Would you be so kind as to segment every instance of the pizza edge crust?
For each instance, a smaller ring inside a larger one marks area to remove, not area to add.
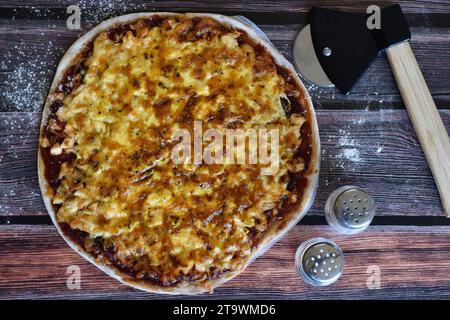
[[[89,254],[80,246],[66,235],[57,221],[56,214],[52,204],[51,188],[45,176],[45,163],[41,155],[40,146],[38,150],[38,174],[39,184],[46,209],[58,231],[68,245],[85,259],[110,276],[129,286],[152,293],[159,293],[176,295],[181,294],[193,295],[213,291],[213,289],[230,280],[239,274],[259,256],[265,252],[288,231],[300,221],[310,208],[314,200],[318,180],[320,163],[320,142],[315,112],[309,95],[304,85],[290,62],[272,45],[264,40],[252,29],[240,21],[231,17],[217,14],[210,14],[153,12],[151,13],[136,13],[119,16],[104,21],[92,29],[74,42],[63,56],[58,66],[44,106],[40,128],[41,135],[50,112],[51,97],[62,80],[68,68],[72,66],[83,49],[100,33],[120,24],[124,24],[155,16],[165,17],[182,15],[188,18],[201,17],[209,17],[224,25],[245,31],[250,39],[263,46],[271,55],[274,59],[276,64],[288,69],[302,92],[307,102],[312,139],[312,152],[308,169],[303,175],[308,181],[298,210],[285,215],[282,220],[277,222],[265,233],[258,246],[243,263],[241,268],[234,270],[222,275],[218,278],[199,282],[194,281],[190,282],[185,281],[172,286],[165,287],[137,280]]]

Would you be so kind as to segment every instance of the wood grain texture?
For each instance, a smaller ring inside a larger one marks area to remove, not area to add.
[[[405,42],[387,49],[387,55],[392,66],[396,80],[418,138],[429,164],[437,186],[445,213],[450,217],[450,140],[448,134],[424,79],[413,53],[409,42]]]
[[[373,197],[376,204],[377,214],[381,216],[397,216],[401,215],[420,216],[444,216],[436,188],[427,163],[405,110],[354,111],[332,111],[320,110],[317,115],[319,124],[322,148],[322,158],[320,180],[316,200],[310,212],[311,215],[323,215],[323,207],[329,194],[339,186],[353,184],[366,188]],[[40,193],[38,185],[36,164],[38,129],[41,113],[0,113],[0,215],[5,217],[20,216],[47,215]],[[440,113],[446,126],[450,131],[450,111],[441,109]]]
[[[281,299],[315,299],[334,298],[340,299],[383,298],[387,299],[398,298],[416,298],[425,299],[430,298],[429,293],[435,298],[450,298],[450,257],[447,253],[450,249],[450,227],[371,227],[366,231],[356,236],[337,236],[326,227],[318,226],[297,226],[272,248],[257,260],[242,274],[218,289],[212,295],[206,294],[194,298],[201,299],[264,298],[274,297]],[[126,287],[103,273],[87,262],[68,247],[52,226],[0,226],[0,270],[0,298],[124,298],[129,299],[168,298],[172,297],[149,294]],[[345,258],[345,268],[343,276],[334,285],[324,288],[317,288],[307,285],[297,276],[294,266],[294,257],[296,249],[301,242],[316,236],[324,236],[335,241],[342,248]],[[70,264],[79,266],[81,273],[81,290],[67,290],[67,268]],[[367,284],[369,275],[368,268],[379,267],[381,274],[381,289],[369,290]]]
[[[208,10],[212,12],[223,11],[235,11],[239,10],[253,11],[259,13],[270,12],[268,13],[281,12],[286,12],[291,13],[302,12],[307,13],[312,5],[329,6],[342,9],[347,11],[358,12],[365,10],[369,4],[374,4],[369,0],[362,0],[358,1],[350,0],[343,0],[339,1],[333,0],[283,0],[279,1],[263,0],[252,0],[243,2],[239,0],[231,0],[227,1],[215,0],[206,2],[189,0],[185,1],[162,1],[158,0],[150,2],[143,0],[129,0],[126,5],[118,5],[119,1],[89,1],[81,0],[79,2],[83,8],[94,8],[111,7],[117,11],[122,10],[142,9],[153,10],[160,10],[167,9],[185,11],[190,10]],[[425,0],[421,1],[407,0],[398,0],[397,2],[402,6],[402,10],[406,13],[419,13],[423,14],[438,13],[450,13],[450,10],[445,0],[441,1]],[[0,0],[0,8],[13,8],[17,9],[24,8],[32,10],[31,7],[44,9],[49,8],[64,9],[69,5],[74,3],[70,0],[47,1],[49,0]],[[379,6],[386,6],[392,3],[388,0],[376,1]],[[209,3],[209,7],[205,6]]]

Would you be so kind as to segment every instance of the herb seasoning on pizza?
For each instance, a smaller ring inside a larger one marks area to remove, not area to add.
[[[56,225],[67,241],[86,258],[119,280],[148,291],[170,293],[196,293],[208,291],[237,275],[268,245],[297,221],[306,211],[312,200],[318,171],[318,136],[314,113],[306,91],[288,62],[253,34],[249,28],[227,17],[217,15],[175,14],[134,14],[105,21],[74,44],[61,62],[45,106],[41,129],[39,160],[40,181],[46,205]],[[239,164],[192,162],[175,163],[171,157],[175,144],[174,131],[182,129],[194,136],[195,121],[200,123],[204,131],[212,127],[222,132],[233,129],[276,129],[279,134],[277,169],[272,175],[261,175],[262,164],[245,162]]]

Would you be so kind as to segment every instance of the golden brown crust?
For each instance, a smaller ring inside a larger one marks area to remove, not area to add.
[[[317,129],[311,105],[307,94],[289,65],[273,64],[270,50],[252,39],[247,30],[241,30],[241,35],[246,38],[240,41],[251,41],[254,50],[259,50],[254,63],[254,73],[256,77],[264,77],[265,73],[277,72],[282,75],[286,81],[285,86],[288,100],[295,106],[291,101],[297,102],[307,120],[301,131],[306,138],[308,134],[311,139],[303,139],[305,146],[299,153],[307,163],[306,171],[291,175],[296,185],[291,186],[295,195],[300,196],[300,200],[294,204],[268,208],[275,209],[280,213],[265,223],[269,228],[259,232],[250,230],[249,237],[253,246],[260,248],[240,259],[230,268],[218,269],[211,273],[189,273],[173,282],[173,276],[161,281],[159,275],[155,282],[154,272],[148,277],[144,277],[147,283],[143,283],[138,280],[131,280],[122,274],[138,278],[139,268],[135,269],[130,268],[123,259],[118,259],[117,254],[107,248],[103,243],[99,244],[97,240],[80,233],[75,232],[63,218],[59,227],[64,229],[66,237],[70,238],[72,243],[78,243],[78,249],[82,248],[101,260],[99,264],[112,263],[116,270],[105,270],[109,273],[114,272],[124,281],[131,281],[136,286],[143,287],[152,291],[174,293],[194,293],[209,290],[237,274],[261,251],[261,247],[270,243],[277,234],[284,231],[297,220],[308,205],[311,199],[318,168],[318,154]],[[92,50],[84,43],[84,53],[78,55],[67,64],[71,67],[59,71],[59,75],[64,71],[65,77],[71,81],[57,81],[58,86],[53,85],[43,118],[43,139],[49,141],[41,141],[42,152],[40,156],[40,182],[43,189],[51,192],[49,187],[58,188],[59,178],[51,177],[51,163],[66,162],[68,159],[58,159],[59,155],[49,155],[51,148],[58,145],[53,153],[71,143],[66,141],[67,136],[58,136],[62,125],[50,110],[51,106],[59,109],[56,101],[60,101],[61,94],[63,98],[76,89],[80,82],[78,76],[83,70],[81,61],[87,57]],[[210,38],[223,34],[228,30],[225,26],[230,24],[229,18],[214,17],[214,19],[225,20],[223,25],[217,24],[215,20],[193,17],[177,16],[180,22],[174,30],[178,41],[195,41],[206,37]],[[146,19],[134,24],[122,23],[115,28],[100,26],[99,30],[109,30],[106,34],[110,40],[120,42],[129,32],[129,37],[145,37],[150,29],[145,26],[158,23],[163,28],[171,29],[170,23],[170,19],[160,18],[165,15],[145,15]],[[170,105],[170,101],[164,97],[153,102],[155,113],[160,121],[167,118],[168,114],[164,107]],[[198,61],[198,68],[194,68],[196,64],[195,58],[192,62],[194,69],[194,77],[202,78],[202,61]],[[55,221],[54,209],[49,201],[51,198],[55,203],[55,194],[48,196],[46,204]],[[191,119],[198,113],[192,112],[182,115],[181,120]],[[240,201],[239,197],[231,195],[233,201],[240,205],[246,201]],[[144,15],[136,15],[123,20],[135,21]],[[223,90],[222,86],[215,86],[211,83],[211,89]],[[47,176],[44,180],[42,176],[43,164]],[[61,168],[59,167],[52,171],[61,174]],[[189,97],[185,104],[189,105]],[[82,123],[83,119],[79,119],[78,123]],[[200,209],[198,213],[200,217],[202,213]],[[312,143],[312,149],[307,148]],[[103,266],[103,270],[110,268]],[[213,115],[212,120],[218,117]],[[95,38],[93,33],[90,38]],[[142,210],[142,206],[137,209]],[[160,287],[169,285],[170,287]]]

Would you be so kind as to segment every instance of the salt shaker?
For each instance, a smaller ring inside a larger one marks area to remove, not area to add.
[[[353,186],[343,186],[334,191],[327,200],[325,206],[325,216],[328,223],[337,231],[344,234],[354,234],[363,231],[369,226],[373,219],[375,211],[374,210],[374,202],[368,193],[359,187]]]
[[[342,275],[344,264],[344,257],[341,250],[333,241],[323,238],[313,238],[301,244],[296,253],[295,260],[296,270],[305,282],[315,286],[326,286],[335,282]]]

